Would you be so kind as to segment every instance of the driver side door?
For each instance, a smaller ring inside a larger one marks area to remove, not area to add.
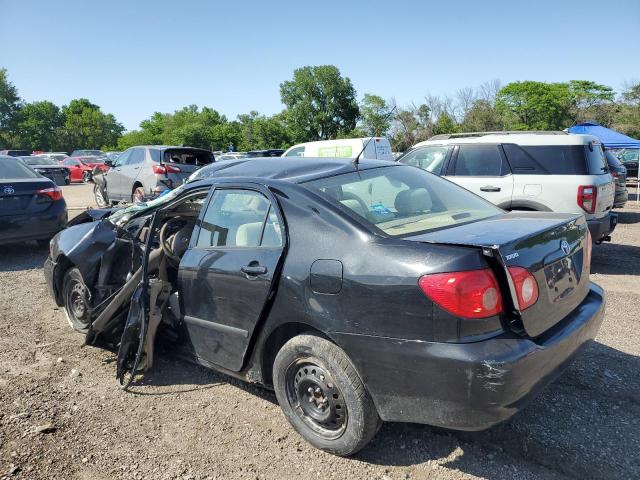
[[[106,174],[107,182],[107,195],[110,200],[124,200],[122,190],[122,181],[123,177],[122,168],[126,165],[133,150],[134,149],[129,149],[121,154]]]
[[[189,248],[180,261],[178,284],[185,331],[192,352],[199,360],[234,371],[239,371],[242,367],[250,340],[268,301],[271,297],[284,247],[284,223],[274,197],[268,190],[252,186],[239,186],[219,187],[213,191],[206,207],[202,212],[192,236]]]

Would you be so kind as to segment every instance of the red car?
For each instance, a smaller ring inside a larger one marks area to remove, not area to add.
[[[68,157],[59,163],[69,169],[71,182],[78,182],[89,183],[92,179],[92,172],[96,167],[103,171],[107,171],[109,168],[104,162],[102,157],[89,156],[85,157]]]

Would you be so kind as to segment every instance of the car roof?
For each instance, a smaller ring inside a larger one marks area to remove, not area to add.
[[[577,134],[558,135],[554,134],[533,134],[529,133],[517,134],[501,134],[497,133],[475,137],[469,137],[427,140],[414,145],[413,147],[433,145],[480,144],[489,143],[487,144],[506,143],[533,146],[570,145],[586,145],[591,142],[600,143],[599,139],[591,135]]]
[[[221,178],[256,178],[288,181],[294,183],[301,183],[317,179],[363,170],[381,167],[397,166],[398,164],[389,161],[365,159],[360,160],[357,166],[353,164],[353,159],[349,158],[282,157],[258,157],[256,158],[245,158],[210,164],[204,167],[198,171],[198,180],[203,180]]]

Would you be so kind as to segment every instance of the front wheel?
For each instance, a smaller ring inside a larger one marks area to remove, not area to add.
[[[86,333],[90,325],[89,293],[79,270],[74,267],[67,271],[64,277],[63,284],[63,295],[64,309],[68,322],[74,330],[84,333]]]
[[[138,186],[133,190],[132,195],[132,202],[135,203],[140,203],[144,202],[145,198],[145,195],[144,188],[140,186]]]
[[[95,184],[94,187],[94,195],[96,203],[100,208],[107,208],[110,206],[107,198],[104,191],[103,190],[99,185]]]
[[[84,171],[82,177],[82,182],[85,184],[91,182],[92,178],[91,172],[87,171]]]
[[[301,335],[293,338],[286,343],[277,354],[273,367],[274,387],[276,396],[284,414],[297,432],[307,441],[316,447],[330,453],[342,456],[352,455],[364,447],[375,435],[381,422],[374,404],[366,388],[353,365],[344,351],[326,339],[313,335]]]

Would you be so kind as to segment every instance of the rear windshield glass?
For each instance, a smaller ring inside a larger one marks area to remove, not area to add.
[[[186,165],[199,165],[197,166],[207,165],[215,161],[212,153],[207,151],[173,149],[165,150],[164,152],[158,149],[150,149],[151,157],[154,162],[160,162],[161,158],[164,163],[174,163]]]
[[[459,224],[467,223],[502,214],[503,211],[468,191],[448,181],[420,169],[407,166],[395,166],[366,170],[312,181],[303,184],[311,189],[319,192],[344,208],[391,236],[402,236],[449,227]]]
[[[581,145],[526,146],[528,145],[520,145],[521,150],[523,151],[533,159],[532,163],[540,166],[550,174],[569,175],[590,175],[606,173],[607,169],[603,153],[601,148],[598,144],[593,146],[593,153],[587,146]]]
[[[59,164],[56,161],[48,158],[41,157],[37,157],[33,156],[35,157],[20,157],[29,165],[49,165],[56,166]]]
[[[8,179],[31,178],[39,178],[38,174],[23,164],[18,159],[12,158],[0,157],[0,179]]]

